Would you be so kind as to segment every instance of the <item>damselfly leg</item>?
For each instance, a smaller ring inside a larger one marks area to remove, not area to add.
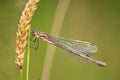
[[[39,45],[39,41],[38,37],[32,36],[31,39],[31,48],[35,50],[36,51],[37,50],[39,46],[37,45]]]

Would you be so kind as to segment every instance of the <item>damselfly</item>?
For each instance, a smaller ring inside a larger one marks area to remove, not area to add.
[[[97,47],[95,45],[88,42],[76,40],[66,39],[64,38],[51,36],[45,33],[36,31],[37,30],[33,30],[32,33],[35,37],[35,38],[39,39],[43,39],[42,40],[54,45],[55,45],[69,52],[70,53],[72,53],[74,55],[82,58],[92,62],[100,66],[104,67],[104,66],[107,64],[103,62],[95,59],[91,57],[91,54],[95,53],[97,51]]]

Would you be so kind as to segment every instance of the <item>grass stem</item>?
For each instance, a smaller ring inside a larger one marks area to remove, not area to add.
[[[24,79],[23,78],[23,72],[21,68],[20,73],[20,80]]]
[[[28,38],[28,42],[27,55],[27,65],[26,76],[26,80],[29,80],[29,70],[30,58],[30,38],[31,26],[29,27]]]

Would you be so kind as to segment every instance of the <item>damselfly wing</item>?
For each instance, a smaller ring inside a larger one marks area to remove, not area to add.
[[[49,36],[50,40],[56,44],[63,47],[68,48],[75,51],[76,52],[78,52],[78,54],[81,53],[86,55],[90,55],[96,52],[97,50],[97,49],[96,45],[93,44],[89,42],[76,40],[69,39],[58,37]]]

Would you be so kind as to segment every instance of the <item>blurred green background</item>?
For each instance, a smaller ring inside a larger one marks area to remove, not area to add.
[[[91,63],[92,64],[85,64],[79,61],[75,60],[70,57],[63,54],[64,52],[57,48],[55,54],[51,71],[50,78],[49,80],[120,80],[120,75],[119,77],[120,71],[120,39],[120,1],[118,0],[91,0],[93,1],[87,0],[71,0],[65,16],[64,20],[60,34],[60,36],[67,38],[82,40],[92,42],[96,44],[98,48],[98,52],[96,53],[95,58],[106,62],[107,66],[103,68]],[[19,80],[19,72],[17,68],[16,69],[15,58],[16,57],[15,50],[15,44],[17,28],[17,24],[19,23],[19,19],[23,10],[27,0],[0,0],[0,80]],[[35,13],[32,20],[31,24],[33,29],[36,28],[40,31],[47,32],[45,33],[50,33],[51,31],[52,26],[56,9],[57,6],[59,1],[57,0],[40,0],[40,3],[38,4],[38,8]],[[30,80],[34,80],[36,79],[40,80],[42,72],[45,57],[46,49],[48,44],[46,42],[40,41],[39,48],[37,51],[31,50],[30,63]],[[25,67],[24,70],[23,68],[24,76],[23,76],[25,79]]]

